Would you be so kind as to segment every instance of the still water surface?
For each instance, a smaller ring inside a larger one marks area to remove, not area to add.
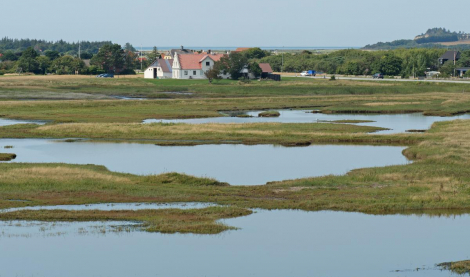
[[[0,127],[2,126],[6,126],[20,124],[36,124],[41,125],[45,124],[45,121],[36,121],[28,120],[16,120],[0,118]]]
[[[315,145],[307,147],[285,147],[269,145],[222,145],[174,146],[168,147],[149,144],[127,143],[100,143],[82,142],[68,143],[57,140],[35,139],[0,139],[0,152],[16,153],[17,158],[11,162],[40,163],[58,163],[103,165],[112,171],[144,175],[177,172],[200,177],[209,177],[235,185],[260,185],[270,181],[275,181],[329,175],[342,175],[353,169],[407,164],[408,160],[401,154],[405,147],[380,146],[324,145]],[[7,145],[13,146],[12,150],[2,148]]]
[[[435,264],[440,262],[469,259],[470,242],[467,231],[470,227],[470,215],[450,217],[407,216],[399,215],[378,216],[340,212],[266,211],[262,210],[250,216],[226,220],[223,222],[242,229],[225,232],[219,235],[162,234],[137,231],[113,233],[113,225],[133,226],[127,222],[89,223],[46,223],[17,221],[0,223],[0,276],[72,277],[91,276],[138,277],[157,276],[188,277],[237,277],[241,276],[272,277],[294,276],[299,277],[321,276],[330,277],[360,276],[365,277],[448,277],[450,273],[436,269]]]
[[[192,124],[215,123],[248,123],[269,122],[292,123],[313,123],[321,121],[352,120],[364,120],[375,121],[368,123],[359,123],[355,125],[368,126],[372,126],[386,128],[391,130],[376,132],[382,134],[402,133],[412,129],[428,130],[434,122],[454,120],[457,119],[470,119],[470,114],[448,117],[425,116],[420,113],[406,114],[330,114],[314,113],[304,110],[280,110],[280,117],[273,118],[257,117],[261,111],[257,111],[247,112],[248,115],[253,116],[248,118],[230,117],[201,118],[191,119],[160,120],[156,119],[150,119],[144,120],[144,123],[153,123],[157,122],[172,123],[185,123]]]

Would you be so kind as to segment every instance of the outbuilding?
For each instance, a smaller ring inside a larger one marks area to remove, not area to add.
[[[144,74],[144,78],[151,79],[161,79],[172,78],[172,69],[173,59],[161,59],[161,58],[156,60],[145,70]]]

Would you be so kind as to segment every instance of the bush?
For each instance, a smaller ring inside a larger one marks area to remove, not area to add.
[[[466,72],[463,76],[463,77],[468,78],[470,78],[470,70]]]
[[[126,69],[122,70],[119,74],[120,75],[136,75],[136,72],[132,69]]]
[[[335,75],[332,75],[330,79],[330,81],[335,81],[336,79]]]
[[[237,80],[239,80],[239,84],[249,84],[251,81],[249,78],[241,77]]]

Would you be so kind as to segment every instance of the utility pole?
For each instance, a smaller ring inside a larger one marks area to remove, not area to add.
[[[454,74],[453,74],[455,78],[456,76],[456,67],[455,69],[456,63],[456,52],[454,49]]]
[[[143,69],[142,51],[142,43],[141,45],[140,57],[141,67],[141,73]]]
[[[283,45],[282,52],[282,62],[281,69],[281,73],[283,73],[283,69],[284,55],[284,47]]]
[[[80,60],[81,58],[81,45],[80,41],[78,41],[79,47],[78,56]]]

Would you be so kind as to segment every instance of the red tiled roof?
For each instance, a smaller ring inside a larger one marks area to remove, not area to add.
[[[273,71],[269,63],[259,63],[260,68],[261,68],[263,73],[272,73]]]
[[[208,54],[187,55],[182,54],[178,54],[178,58],[181,65],[181,69],[201,69],[201,62],[208,57],[209,58],[213,60],[215,62],[220,60],[224,55],[225,54],[212,54],[208,55]]]
[[[248,47],[241,47],[237,48],[234,52],[240,52],[245,51],[251,49]]]

